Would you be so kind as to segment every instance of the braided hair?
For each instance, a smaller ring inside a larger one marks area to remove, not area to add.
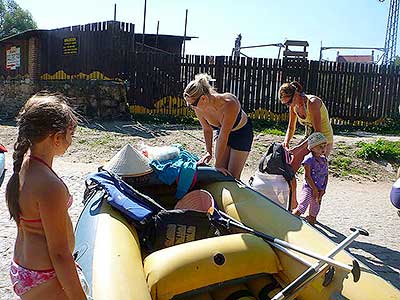
[[[41,91],[30,98],[26,103],[19,113],[17,118],[18,134],[17,140],[14,145],[13,162],[13,173],[7,184],[6,191],[6,200],[10,215],[10,217],[19,223],[19,217],[21,212],[19,204],[19,199],[20,179],[19,175],[24,157],[29,148],[36,143],[43,141],[49,135],[59,132],[66,133],[69,126],[77,124],[78,120],[76,115],[72,108],[68,106],[66,97],[59,93],[51,93],[47,91]]]

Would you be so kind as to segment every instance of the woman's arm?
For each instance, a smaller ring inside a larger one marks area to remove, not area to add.
[[[206,146],[206,155],[201,158],[199,162],[200,163],[207,163],[211,160],[212,156],[213,135],[213,129],[201,114],[196,112],[196,114],[202,127]]]
[[[289,121],[288,126],[284,140],[283,145],[286,149],[289,149],[289,143],[293,136],[296,128],[297,118],[297,116],[295,112],[293,107],[290,107],[289,110]]]
[[[238,114],[241,109],[237,102],[231,101],[225,103],[222,113],[223,114],[221,122],[221,126],[216,145],[217,152],[215,154],[215,168],[222,168],[226,167],[222,165],[222,162],[227,146],[229,135],[232,129]]]
[[[64,185],[60,182],[50,182],[46,187],[46,191],[42,196],[39,205],[40,214],[44,230],[50,257],[57,276],[57,278],[69,299],[78,299],[76,300],[87,299],[83,290],[76,270],[76,266],[71,252],[68,240],[68,234],[67,221],[68,217],[67,206],[67,195]]]
[[[311,115],[312,125],[313,123],[313,128],[315,132],[321,132],[322,128],[321,119],[321,114],[320,110],[322,101],[317,97],[311,97],[309,101],[309,105],[308,107],[310,111]]]

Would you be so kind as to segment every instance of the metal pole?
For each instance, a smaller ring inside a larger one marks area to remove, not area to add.
[[[114,21],[116,21],[116,9],[117,5],[115,2],[114,7]]]
[[[157,24],[156,36],[155,43],[155,48],[158,48],[158,41],[159,27],[159,21],[158,19]]]
[[[185,58],[185,43],[187,31],[187,21],[188,13],[188,9],[186,9],[185,24],[184,33],[183,46],[182,57]]]
[[[144,48],[145,38],[145,31],[146,15],[146,10],[147,0],[145,0],[144,5],[144,13],[143,26],[142,41],[142,52]]]
[[[319,60],[321,63],[322,57],[322,40],[320,43],[320,53]]]

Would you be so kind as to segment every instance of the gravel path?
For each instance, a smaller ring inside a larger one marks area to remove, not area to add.
[[[390,203],[388,197],[393,177],[389,180],[376,182],[370,181],[355,181],[343,180],[331,177],[329,182],[327,192],[323,200],[319,221],[316,227],[337,242],[341,241],[350,233],[349,228],[353,226],[361,226],[369,231],[370,237],[359,237],[351,246],[349,250],[361,261],[384,278],[400,289],[400,244],[398,239],[400,230],[400,220]],[[69,188],[75,199],[70,211],[74,225],[75,224],[83,207],[81,203],[84,187],[84,180],[87,174],[97,170],[97,167],[114,155],[119,148],[124,145],[119,136],[113,137],[119,143],[105,156],[100,154],[89,157],[74,147],[63,157],[57,158],[54,164],[55,171],[60,175]],[[8,170],[0,189],[0,300],[13,299],[8,273],[16,231],[15,225],[9,219],[4,196],[6,184],[10,175],[12,157],[10,151],[6,156],[6,166]],[[11,136],[16,134],[15,126],[0,126],[0,140],[10,150],[13,140],[4,140],[6,128]],[[165,134],[154,138],[151,143],[161,142],[176,141],[176,136]],[[255,170],[255,163],[250,163],[245,170],[242,180],[246,183]],[[185,134],[186,138],[201,139],[201,133],[198,129]],[[266,148],[254,147],[261,153]],[[134,139],[131,135],[130,139],[136,142],[141,139]]]

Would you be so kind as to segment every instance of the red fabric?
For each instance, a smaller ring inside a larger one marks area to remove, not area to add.
[[[0,145],[0,152],[8,152],[6,148],[1,144]]]
[[[214,206],[214,200],[211,194],[208,192],[204,190],[195,190],[185,195],[181,200],[176,203],[175,209],[188,209],[207,212],[209,208]]]

